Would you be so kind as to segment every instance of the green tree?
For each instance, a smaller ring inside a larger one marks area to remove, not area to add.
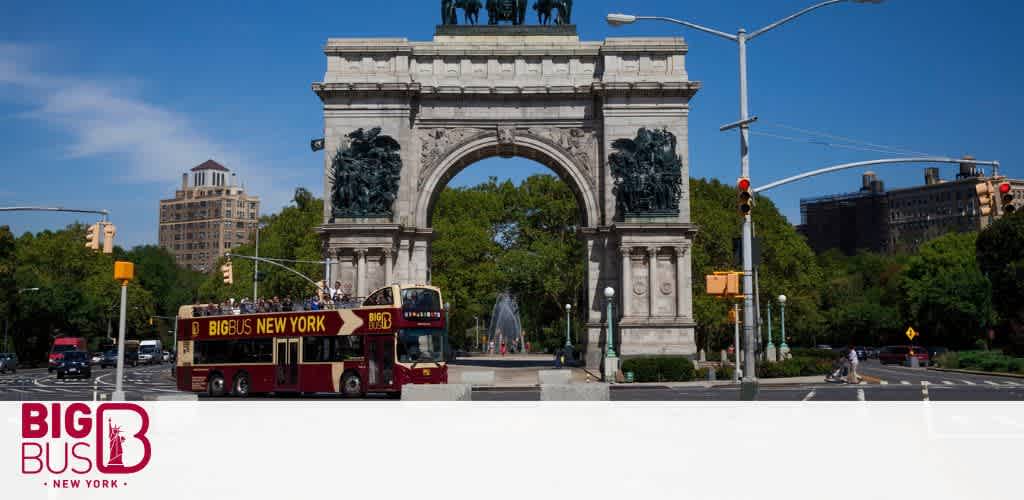
[[[297,188],[291,205],[284,208],[278,213],[262,217],[263,228],[260,232],[260,257],[268,258],[316,262],[322,260],[322,241],[315,228],[323,223],[323,201],[303,188]],[[197,295],[200,300],[220,302],[231,297],[237,300],[251,297],[253,288],[253,260],[237,258],[232,260],[234,284],[230,285],[223,284],[220,266],[228,260],[223,257],[201,283]],[[316,287],[308,281],[280,267],[261,262],[258,272],[266,278],[260,282],[259,291],[261,297],[286,296],[296,300],[312,296],[316,291]],[[282,264],[295,270],[315,281],[320,281],[324,273],[324,265],[307,262],[283,262]],[[255,256],[255,241],[231,249],[232,254]]]
[[[3,329],[8,329],[14,312],[17,295],[16,283],[14,278],[15,272],[15,262],[16,240],[7,225],[0,227],[0,312],[4,319]],[[0,350],[5,352],[9,349],[9,345],[1,345]],[[6,330],[3,334],[7,334]]]
[[[809,344],[816,333],[821,330],[824,320],[819,310],[821,284],[823,276],[811,249],[768,197],[758,197],[753,213],[755,235],[759,241],[761,262],[758,267],[759,289],[762,310],[781,293],[787,295],[787,336],[799,343]],[[708,296],[705,292],[704,276],[715,271],[739,270],[740,266],[733,253],[733,238],[740,238],[742,218],[736,208],[736,189],[732,186],[723,184],[717,180],[691,179],[690,186],[692,219],[699,229],[692,249],[694,313],[698,328],[698,346],[714,350],[732,344],[733,328],[726,315],[731,304]],[[777,313],[773,319],[778,322]]]
[[[836,249],[820,254],[818,260],[824,274],[821,308],[826,323],[825,334],[817,337],[818,341],[835,345],[848,344],[878,345],[898,342],[905,326],[900,315],[899,304],[903,296],[900,290],[898,277],[903,265],[904,258],[863,252],[847,257]]]
[[[951,347],[967,347],[984,336],[984,329],[994,321],[989,279],[980,270],[976,262],[975,252],[977,233],[951,233],[930,241],[921,246],[917,254],[910,257],[901,275],[900,288],[904,296],[902,307],[903,314],[923,336],[920,342],[933,345],[947,345]]]
[[[993,306],[1001,318],[1009,323],[1012,333],[1011,346],[1015,354],[1024,354],[1024,285],[1024,219],[1024,212],[1018,212],[1001,218],[981,232],[977,239],[976,248],[976,258],[981,269],[991,282],[993,294]]]

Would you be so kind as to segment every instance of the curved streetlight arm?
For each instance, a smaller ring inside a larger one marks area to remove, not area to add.
[[[230,253],[226,253],[224,257],[246,259],[271,264],[284,269],[302,278],[312,284],[316,289],[326,293],[328,289],[319,287],[319,284],[308,277],[294,269],[269,259]]]
[[[738,36],[693,23],[668,17],[658,16],[635,16],[635,20],[657,20],[669,22],[677,24],[710,34],[714,35],[733,41],[738,41]],[[835,1],[842,1],[840,0],[832,0]]]
[[[847,1],[848,0],[828,0],[806,8],[757,30],[747,35],[747,41],[751,40],[762,34],[798,18],[813,11],[830,5]]]
[[[758,193],[783,185],[819,175],[832,172],[873,165],[893,164],[902,163],[934,163],[988,165],[998,170],[999,161],[984,161],[937,157],[917,157],[915,158],[905,158],[883,159],[865,161],[849,163],[832,166],[803,173],[783,179],[752,189],[753,192]]]

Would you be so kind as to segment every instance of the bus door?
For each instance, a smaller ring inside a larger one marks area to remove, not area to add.
[[[368,358],[369,371],[368,390],[390,389],[394,383],[394,337],[390,335],[373,335],[366,338],[368,345]]]
[[[296,391],[299,389],[299,358],[298,353],[299,343],[299,339],[295,338],[281,338],[275,339],[276,369],[275,390]]]

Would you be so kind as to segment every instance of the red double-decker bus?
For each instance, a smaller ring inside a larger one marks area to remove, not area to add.
[[[422,285],[393,285],[376,290],[361,303],[329,310],[247,314],[204,315],[206,306],[182,306],[179,311],[176,378],[178,388],[183,391],[204,392],[212,396],[232,395],[241,397],[262,393],[339,393],[349,397],[359,397],[371,392],[398,394],[404,384],[447,384],[445,317],[439,288]]]

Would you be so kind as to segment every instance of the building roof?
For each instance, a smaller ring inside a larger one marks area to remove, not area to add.
[[[191,171],[209,170],[226,171],[230,170],[214,160],[210,159],[192,168]]]

